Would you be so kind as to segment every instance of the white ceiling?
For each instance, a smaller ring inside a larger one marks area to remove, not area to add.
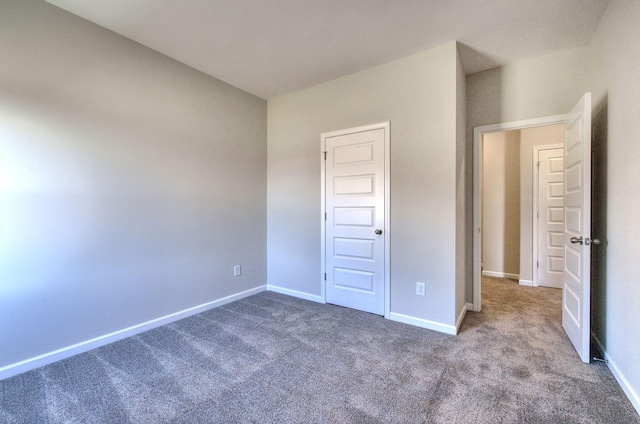
[[[587,44],[610,0],[46,0],[51,3],[264,99],[269,99],[454,41],[460,42],[463,65],[468,74],[514,61]]]

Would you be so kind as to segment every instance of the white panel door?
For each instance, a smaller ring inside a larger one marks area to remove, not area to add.
[[[565,264],[563,278],[563,296],[562,317],[563,327],[583,362],[590,362],[590,256],[591,192],[591,93],[586,93],[571,112],[565,123],[564,192],[565,227],[564,234]]]
[[[385,194],[385,127],[359,132],[342,134],[324,138],[326,154],[325,163],[325,242],[326,302],[377,314],[384,315],[385,307]]]
[[[551,149],[542,149],[538,151],[538,252],[537,264],[538,266],[537,285],[541,286],[559,288],[563,288],[564,256],[564,213],[563,206],[564,186],[563,148],[555,148]]]

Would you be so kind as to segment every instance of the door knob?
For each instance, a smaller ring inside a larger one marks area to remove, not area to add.
[[[382,234],[382,230],[380,229],[376,229],[375,232],[375,234],[379,235]]]
[[[592,239],[591,242],[591,244],[596,245],[597,245],[601,244],[601,240],[597,239]]]
[[[582,245],[583,243],[583,237],[578,237],[580,238],[575,237],[571,237],[570,241],[574,244],[578,244],[578,243]]]

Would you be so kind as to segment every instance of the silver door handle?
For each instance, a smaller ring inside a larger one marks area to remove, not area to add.
[[[578,237],[580,238],[575,237],[571,237],[570,241],[574,244],[578,244],[578,243],[582,245],[583,243],[583,237]]]
[[[375,232],[375,234],[379,235],[382,234],[382,230],[380,229],[376,229]]]
[[[598,239],[592,239],[591,242],[592,245],[597,245],[601,244],[601,241]]]

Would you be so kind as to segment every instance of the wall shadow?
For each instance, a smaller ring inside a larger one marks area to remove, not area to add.
[[[504,146],[505,148],[504,163],[505,175],[503,199],[505,199],[504,206],[504,236],[503,245],[505,248],[503,254],[504,271],[511,274],[520,275],[521,214],[521,184],[520,180],[521,170],[521,160],[520,151],[521,145],[520,134],[520,130],[512,130],[508,132],[509,137]]]
[[[607,261],[607,203],[608,183],[607,178],[608,156],[608,96],[605,96],[599,104],[594,107],[592,115],[592,170],[591,239],[600,239],[600,244],[591,246],[591,329],[601,346],[595,343],[591,350],[596,357],[603,358],[602,348],[606,349],[606,321],[607,293],[606,289]]]

